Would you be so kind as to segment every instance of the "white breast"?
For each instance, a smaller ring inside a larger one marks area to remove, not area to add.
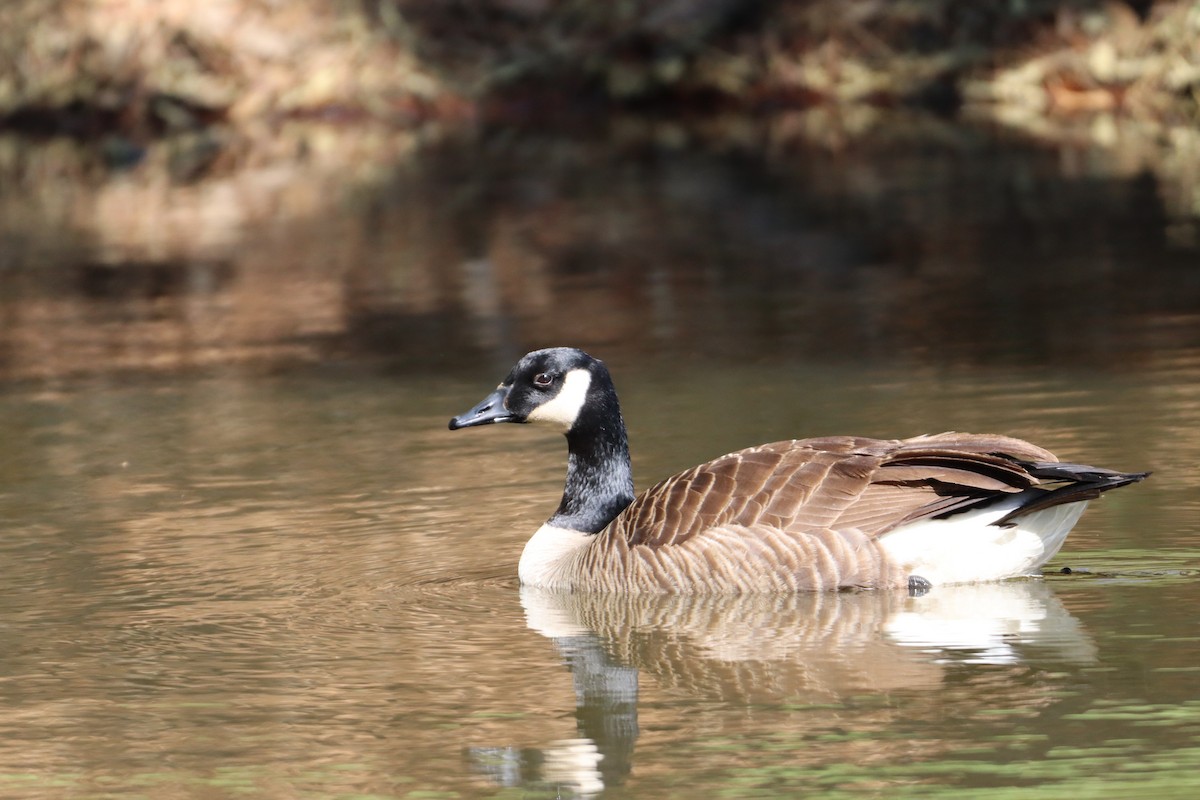
[[[524,585],[545,588],[569,588],[569,577],[577,556],[594,540],[594,536],[581,531],[544,524],[537,531],[527,542],[520,559],[518,570],[520,582]]]

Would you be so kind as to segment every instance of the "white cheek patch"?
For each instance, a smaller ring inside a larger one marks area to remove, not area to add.
[[[563,384],[557,395],[536,408],[527,415],[527,422],[547,423],[559,427],[564,431],[569,430],[574,424],[584,404],[591,381],[591,373],[585,369],[573,369],[566,373]]]

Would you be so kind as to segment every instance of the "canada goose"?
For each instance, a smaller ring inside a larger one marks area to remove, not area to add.
[[[612,379],[602,361],[574,348],[550,348],[525,354],[493,393],[449,423],[450,430],[502,422],[546,424],[564,432],[570,449],[565,487],[559,508],[525,545],[518,567],[521,584],[572,591],[711,593],[901,587],[920,592],[935,584],[978,582],[1031,574],[1056,553],[1089,501],[1110,489],[1141,480],[1147,475],[1059,462],[1052,453],[1017,438],[949,432],[898,440],[835,436],[770,443],[731,453],[668,478],[635,498],[626,431]]]

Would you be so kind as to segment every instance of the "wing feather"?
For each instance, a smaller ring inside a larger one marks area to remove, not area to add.
[[[858,530],[872,538],[916,519],[954,513],[1004,493],[1018,492],[1042,482],[1029,468],[1036,463],[1044,476],[1062,474],[1054,455],[1041,448],[1012,437],[950,433],[887,441],[860,437],[826,437],[778,442],[732,453],[668,478],[640,495],[609,527],[608,535],[621,537],[629,546],[676,547],[723,526],[803,532],[817,530]]]

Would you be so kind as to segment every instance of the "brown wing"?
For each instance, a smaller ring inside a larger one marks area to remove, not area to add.
[[[902,523],[963,509],[1000,493],[1017,492],[1041,482],[1023,464],[1058,461],[1052,453],[1021,440],[1000,436],[947,433],[903,440],[833,437],[779,442],[735,452],[667,479],[642,494],[613,523],[609,532],[630,544],[657,548],[681,544],[709,529],[725,526],[766,527],[797,532],[856,529],[874,538]]]

